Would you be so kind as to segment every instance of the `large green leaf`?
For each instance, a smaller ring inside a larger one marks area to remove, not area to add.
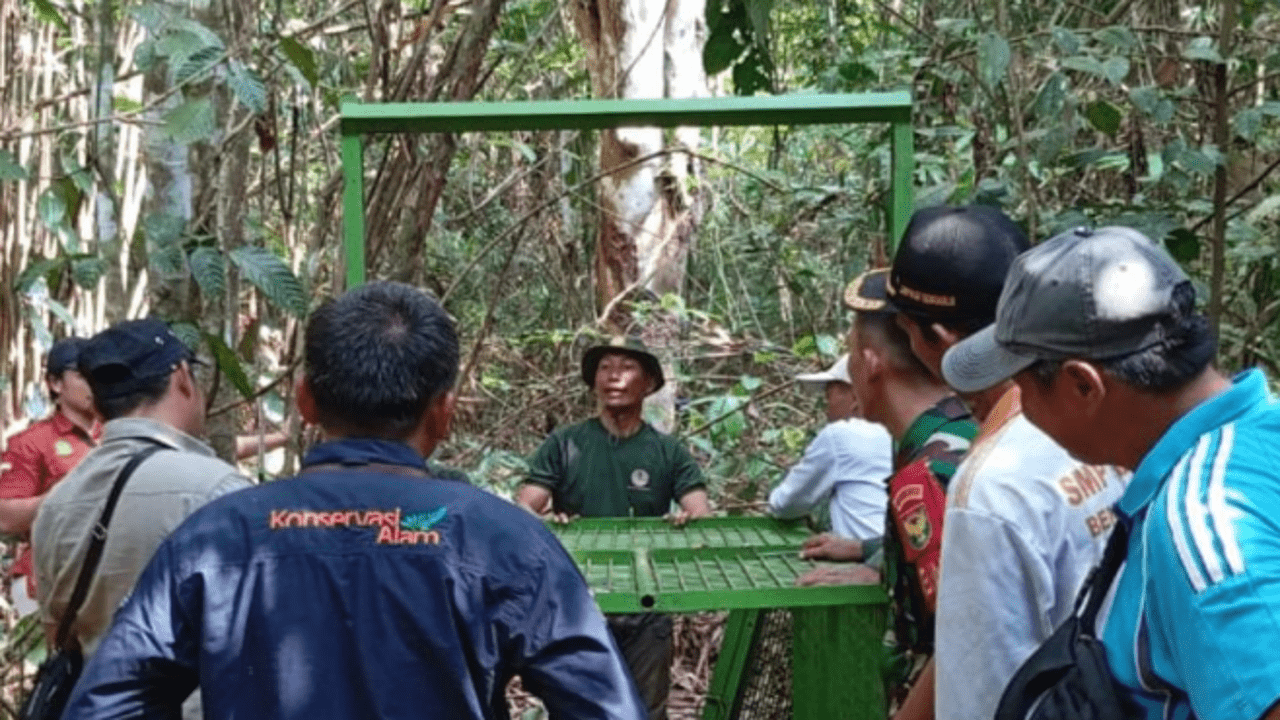
[[[753,45],[742,59],[734,65],[732,73],[735,94],[746,96],[754,95],[758,91],[772,92],[773,86],[771,77],[772,67],[769,57],[760,47]]]
[[[1236,134],[1248,141],[1254,140],[1262,125],[1263,117],[1262,112],[1254,108],[1246,108],[1235,115],[1232,119],[1232,126]]]
[[[1176,260],[1182,263],[1188,263],[1198,259],[1200,252],[1200,242],[1195,233],[1185,228],[1179,228],[1169,233],[1165,240],[1165,244],[1171,256]]]
[[[979,42],[978,51],[978,64],[980,76],[984,84],[988,87],[993,88],[1003,81],[1008,69],[1011,58],[1011,50],[1006,38],[996,33],[986,33]]]
[[[743,47],[734,36],[734,28],[726,23],[720,25],[708,38],[703,48],[702,58],[705,71],[707,75],[714,75],[728,69],[742,53]]]
[[[1183,56],[1188,59],[1208,61],[1214,63],[1223,63],[1224,60],[1218,51],[1212,38],[1206,37],[1198,37],[1189,41],[1183,52]]]
[[[1092,103],[1086,108],[1086,116],[1093,127],[1100,131],[1109,135],[1114,135],[1118,132],[1122,118],[1122,114],[1120,110],[1109,102],[1100,100]]]
[[[233,60],[229,65],[228,83],[238,100],[256,114],[261,114],[266,110],[267,100],[267,93],[264,82],[258,74],[240,62]]]
[[[252,399],[254,392],[253,387],[239,359],[223,340],[214,334],[202,333],[203,337],[210,347],[213,353],[217,367],[245,399]]]
[[[1102,28],[1093,32],[1093,39],[1100,43],[1122,50],[1134,50],[1140,46],[1138,39],[1130,29],[1123,26],[1118,25]]]
[[[127,14],[140,25],[153,33],[158,32],[161,27],[169,18],[170,14],[167,8],[157,3],[145,3],[128,8]]]
[[[1208,176],[1213,174],[1222,162],[1222,155],[1212,145],[1206,145],[1199,148],[1187,148],[1178,159],[1181,165],[1189,171],[1201,175]]]
[[[270,251],[264,248],[255,246],[245,246],[231,251],[230,259],[240,270],[243,277],[257,288],[276,305],[290,313],[300,317],[306,314],[308,307],[308,302],[301,284],[295,274],[283,261]]]
[[[284,37],[280,39],[279,47],[281,51],[290,62],[298,71],[311,87],[316,87],[318,83],[318,69],[314,54],[310,48],[291,37]]]
[[[1066,77],[1060,72],[1056,72],[1048,77],[1037,96],[1035,104],[1035,115],[1042,119],[1056,119],[1062,112],[1065,106],[1066,90]]]
[[[1085,55],[1080,55],[1069,57],[1062,60],[1062,66],[1066,68],[1084,72],[1103,78],[1107,78],[1107,73],[1103,64],[1093,57]]]
[[[226,267],[225,260],[221,252],[211,247],[203,246],[195,249],[190,255],[189,260],[191,272],[202,292],[205,297],[219,297],[225,292],[226,282]]]
[[[171,59],[178,64],[205,48],[215,45],[196,32],[187,30],[179,30],[170,28],[155,40],[153,51],[158,56]]]
[[[93,290],[105,272],[107,265],[103,259],[95,255],[80,255],[72,258],[70,262],[72,278],[76,285],[87,290]]]
[[[225,54],[225,50],[220,46],[206,45],[193,53],[177,65],[172,82],[176,85],[182,85],[198,79],[221,62]]]
[[[145,217],[142,224],[143,233],[146,240],[147,256],[150,265],[163,276],[170,277],[185,274],[186,270],[185,256],[182,246],[185,223],[184,218],[164,213],[152,213]]]
[[[774,0],[744,0],[748,17],[750,21],[755,43],[763,47],[767,47],[769,32],[769,16]]]
[[[56,25],[65,32],[70,32],[70,27],[56,6],[49,0],[31,0],[35,15],[42,21]]]
[[[19,292],[24,293],[30,290],[38,279],[45,278],[47,287],[55,286],[57,274],[67,263],[67,259],[64,255],[53,258],[42,258],[31,263],[20,273],[14,284],[14,289]]]
[[[170,329],[193,353],[198,352],[201,342],[202,332],[196,325],[186,322],[175,322],[170,324]]]
[[[74,328],[76,323],[69,309],[65,305],[50,297],[44,299],[43,303],[55,317],[62,321],[68,328]]]
[[[37,201],[37,212],[42,223],[51,230],[56,229],[67,217],[67,206],[63,194],[59,188],[51,186],[40,195]]]
[[[209,138],[215,132],[215,123],[213,106],[209,98],[197,98],[186,102],[172,110],[164,116],[165,125],[164,131],[175,143],[186,145]]]
[[[1081,41],[1077,34],[1071,29],[1056,26],[1051,29],[1051,34],[1055,43],[1061,51],[1065,54],[1073,55],[1079,52],[1081,45]]]
[[[1125,79],[1129,72],[1130,68],[1130,62],[1126,57],[1115,56],[1109,58],[1102,63],[1105,77],[1113,84],[1118,85]]]
[[[26,180],[28,176],[27,170],[21,165],[17,161],[14,155],[8,151],[4,150],[0,150],[0,181],[15,181]]]

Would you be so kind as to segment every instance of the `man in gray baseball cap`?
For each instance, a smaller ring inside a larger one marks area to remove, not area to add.
[[[1196,311],[1193,284],[1160,246],[1131,228],[1107,227],[1066,232],[1019,256],[1006,279],[995,324],[953,347],[944,358],[943,371],[951,386],[976,389],[1012,376],[1020,387],[1025,414],[1075,456],[1091,463],[1118,465],[1135,471],[1116,507],[1120,527],[1127,531],[1127,561],[1113,582],[1111,610],[1097,629],[1118,687],[1151,718],[1196,716],[1204,720],[1280,718],[1280,614],[1280,533],[1274,520],[1280,513],[1280,471],[1273,453],[1280,441],[1280,404],[1270,397],[1263,373],[1253,369],[1229,381],[1212,365],[1217,343],[1206,319]]]

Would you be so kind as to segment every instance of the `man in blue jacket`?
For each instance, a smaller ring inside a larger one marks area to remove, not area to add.
[[[645,718],[645,711],[601,615],[570,558],[538,520],[521,509],[463,483],[431,477],[424,461],[447,434],[454,410],[458,349],[454,328],[442,308],[423,293],[406,285],[374,282],[347,293],[317,310],[307,324],[305,373],[296,393],[302,417],[323,427],[326,440],[306,455],[300,475],[223,497],[192,515],[159,549],[89,664],[69,703],[65,719],[175,716],[181,699],[199,684],[206,718],[506,718],[505,687],[514,674],[545,703],[553,718]]]

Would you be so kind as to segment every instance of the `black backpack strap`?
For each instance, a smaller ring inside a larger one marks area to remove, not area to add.
[[[157,441],[147,439],[152,445],[134,454],[122,469],[114,481],[99,519],[93,527],[89,546],[80,572],[67,607],[59,624],[56,637],[56,648],[66,648],[71,626],[85,600],[105,547],[109,524],[125,484],[130,477],[141,463],[158,451],[169,447]]]
[[[1130,521],[1120,516],[1105,548],[1100,563],[1092,569],[1082,584],[1077,596],[1074,611],[1022,665],[1007,684],[998,705],[994,720],[1026,720],[1029,711],[1038,705],[1044,695],[1060,683],[1073,669],[1079,671],[1082,662],[1094,670],[1105,667],[1105,656],[1101,660],[1101,664],[1088,662],[1102,652],[1096,633],[1096,618],[1127,554]],[[1119,715],[1095,714],[1078,717],[1122,717]],[[1091,646],[1097,650],[1093,656],[1082,649]]]
[[[1130,522],[1119,515],[1118,520],[1109,539],[1100,564],[1092,570],[1082,587],[1076,603],[1076,613],[1079,617],[1081,633],[1095,638],[1095,625],[1097,616],[1119,570],[1124,563],[1127,554]],[[1082,600],[1086,601],[1082,611],[1080,605]]]

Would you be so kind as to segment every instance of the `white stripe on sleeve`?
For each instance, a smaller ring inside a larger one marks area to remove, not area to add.
[[[1220,445],[1213,466],[1208,493],[1208,505],[1217,535],[1222,545],[1226,560],[1233,574],[1238,575],[1244,573],[1245,565],[1241,549],[1235,533],[1231,509],[1226,505],[1225,477],[1234,442],[1234,424],[1227,424],[1222,429]]]
[[[1225,577],[1219,557],[1213,542],[1213,536],[1208,527],[1208,509],[1200,498],[1205,482],[1205,469],[1211,435],[1207,434],[1202,436],[1194,452],[1189,471],[1185,493],[1185,508],[1188,525],[1195,543],[1197,552],[1202,560],[1210,582],[1215,583],[1219,582]]]
[[[1176,467],[1168,483],[1166,503],[1166,518],[1175,548],[1194,591],[1198,593],[1204,590],[1207,584],[1195,560],[1187,543],[1182,521],[1181,506],[1179,499],[1179,489],[1186,478],[1191,452],[1184,455]]]

